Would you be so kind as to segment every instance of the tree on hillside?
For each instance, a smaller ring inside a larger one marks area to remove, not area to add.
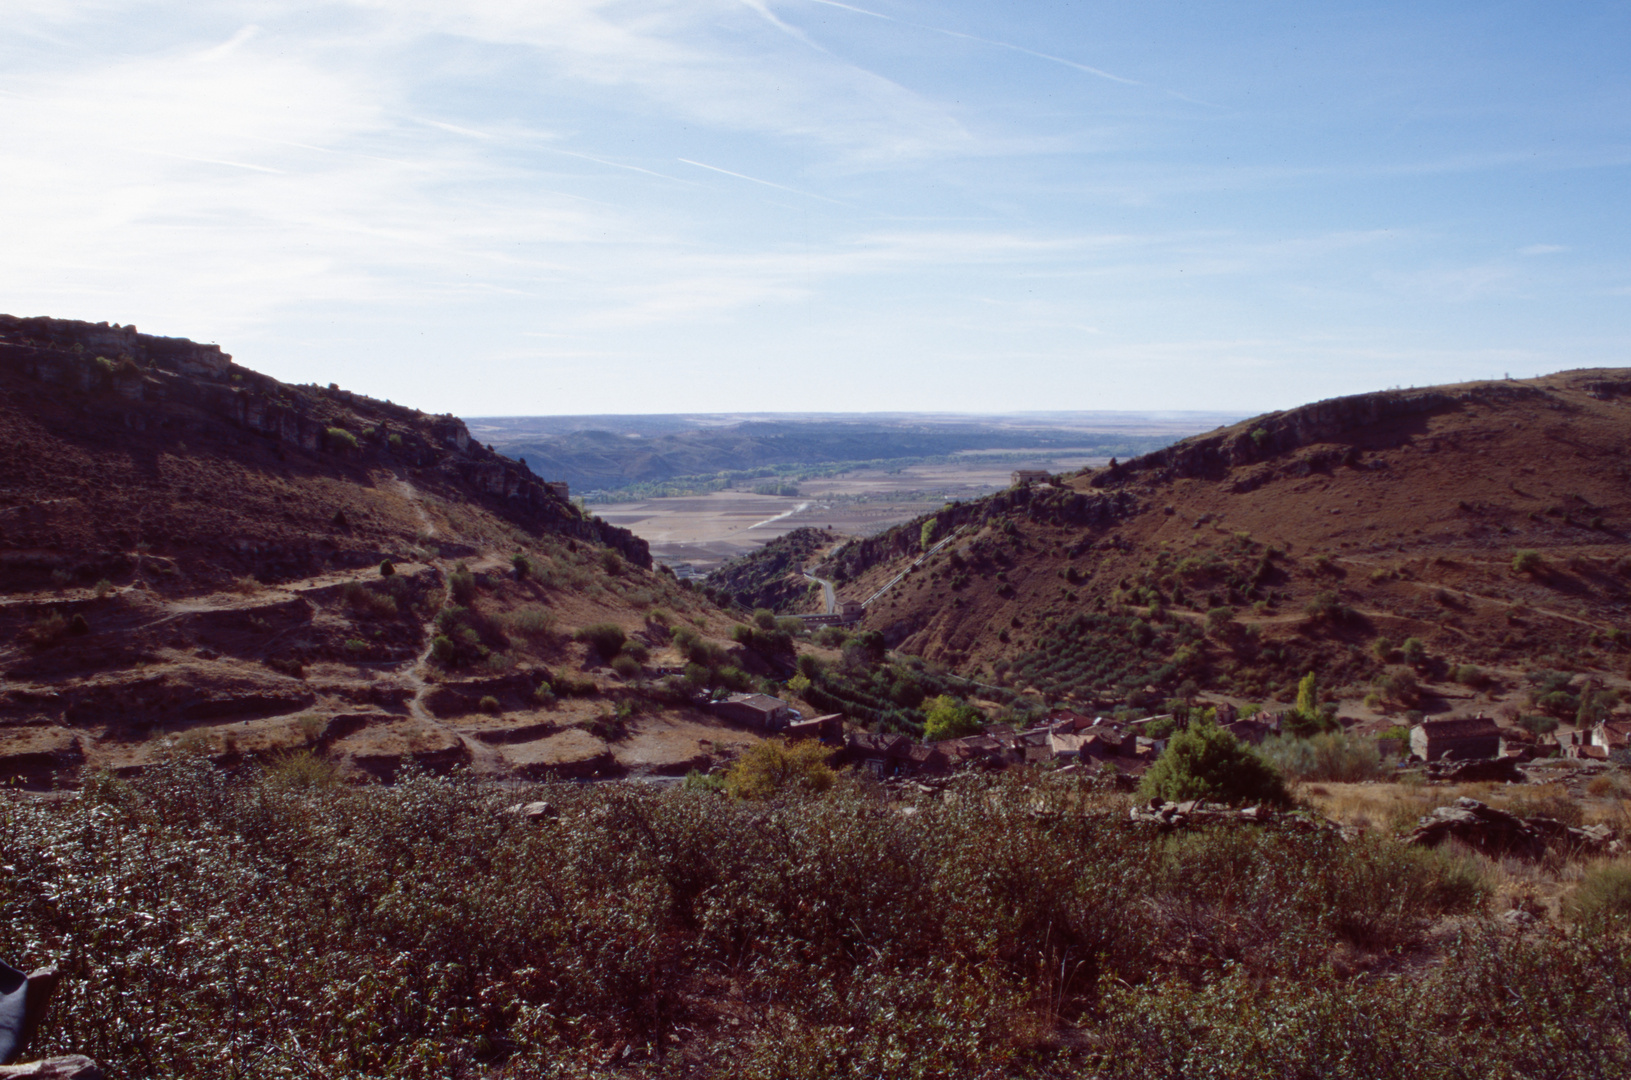
[[[1335,718],[1333,710],[1320,704],[1316,673],[1308,672],[1299,683],[1296,705],[1286,716],[1282,725],[1287,733],[1305,738],[1322,732],[1340,730],[1340,725]]]
[[[724,774],[724,787],[733,796],[745,799],[764,799],[796,793],[818,793],[829,789],[836,780],[836,774],[827,762],[832,752],[817,742],[806,740],[790,743],[777,739],[770,739],[756,744],[743,754]]]
[[[948,695],[942,694],[924,704],[925,720],[924,741],[931,742],[977,734],[982,730],[983,715],[979,709]]]
[[[937,519],[931,518],[923,524],[920,535],[920,543],[922,550],[926,551],[931,547],[935,537],[937,526]]]
[[[1145,775],[1140,788],[1140,795],[1177,802],[1199,799],[1228,803],[1261,803],[1283,805],[1290,801],[1283,779],[1275,769],[1233,735],[1210,722],[1200,722],[1174,735],[1161,756]]]

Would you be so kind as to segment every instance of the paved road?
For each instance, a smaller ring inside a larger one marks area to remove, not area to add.
[[[821,585],[823,590],[825,608],[824,614],[836,614],[836,599],[834,587],[831,582],[817,577],[807,571],[802,571],[804,577]]]

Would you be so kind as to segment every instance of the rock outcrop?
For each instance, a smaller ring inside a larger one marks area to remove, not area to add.
[[[1454,839],[1495,858],[1508,855],[1531,860],[1539,859],[1551,850],[1600,853],[1614,850],[1619,846],[1612,830],[1605,826],[1578,829],[1544,816],[1522,818],[1464,796],[1454,804],[1438,808],[1422,819],[1418,827],[1405,837],[1406,843],[1434,848],[1450,839]]]

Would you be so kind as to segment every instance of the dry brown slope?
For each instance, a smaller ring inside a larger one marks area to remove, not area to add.
[[[866,620],[909,651],[960,666],[1012,666],[1077,612],[1157,612],[1168,625],[1225,606],[1253,633],[1213,633],[1178,677],[1253,695],[1284,689],[1306,667],[1355,684],[1385,667],[1369,647],[1375,637],[1420,637],[1446,665],[1473,663],[1513,670],[1542,666],[1625,674],[1627,531],[1631,524],[1631,370],[1572,371],[1533,381],[1484,383],[1338,399],[1248,421],[1111,468],[1071,477],[1064,487],[1012,491],[936,514],[940,532],[960,527],[959,539],[872,606]],[[851,547],[834,560],[851,596],[866,597],[915,555],[922,521]],[[1514,555],[1538,550],[1542,562],[1532,573],[1513,572]],[[1338,618],[1307,615],[1317,598]]]
[[[500,772],[585,767],[572,753],[527,753],[526,738],[510,737],[501,753],[466,730],[471,713],[524,730],[597,723],[622,700],[644,700],[569,638],[583,624],[612,621],[643,633],[656,607],[718,639],[729,627],[718,609],[653,568],[642,540],[583,514],[524,467],[469,440],[463,423],[329,388],[289,386],[237,365],[215,347],[142,335],[131,327],[0,316],[0,774],[48,783],[91,768],[138,769],[179,738],[228,762],[302,745],[329,752],[360,773],[386,775],[409,758],[437,768],[466,763]],[[591,755],[601,772],[697,757],[696,716],[659,705],[636,715],[646,751],[628,752],[601,739]],[[450,577],[466,562],[474,573],[464,606],[477,613],[486,638],[449,664],[430,659],[432,636],[459,630],[432,622],[449,598]],[[552,678],[581,692],[553,707],[534,692]],[[652,757],[665,725],[685,732],[689,744]],[[534,573],[518,582],[508,560],[526,552]],[[488,696],[502,703],[495,719],[478,707]],[[399,570],[388,579],[377,568],[387,557]],[[439,690],[440,709],[424,705]]]

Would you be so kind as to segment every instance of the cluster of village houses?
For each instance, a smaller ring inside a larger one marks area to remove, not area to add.
[[[783,700],[764,694],[736,694],[712,705],[716,715],[747,727],[792,738],[813,738],[840,749],[845,760],[882,776],[943,773],[962,767],[996,768],[1021,764],[1089,768],[1110,762],[1123,772],[1138,773],[1165,749],[1166,740],[1145,733],[1163,730],[1167,715],[1127,721],[1085,716],[1065,707],[1052,709],[1042,724],[1025,731],[994,729],[980,734],[924,744],[902,733],[845,731],[841,713],[809,718]],[[1387,758],[1413,757],[1428,762],[1562,756],[1606,761],[1618,752],[1631,752],[1631,721],[1608,720],[1590,729],[1552,736],[1501,726],[1481,715],[1422,721],[1410,729],[1409,740],[1378,739],[1378,750]],[[1283,715],[1240,718],[1233,705],[1216,705],[1218,725],[1251,745],[1280,732]]]

